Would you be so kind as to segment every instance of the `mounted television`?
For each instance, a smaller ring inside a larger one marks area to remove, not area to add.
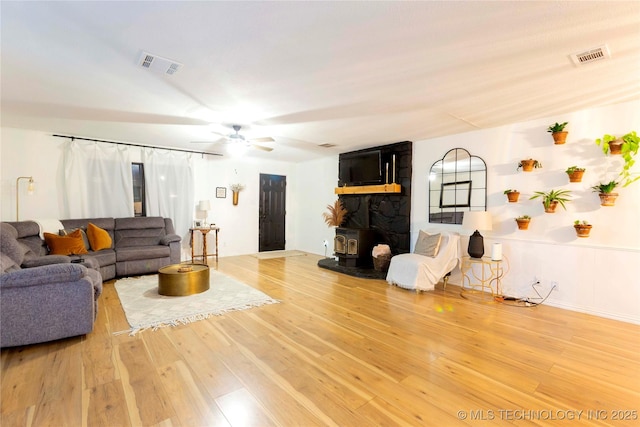
[[[383,183],[381,152],[380,150],[373,150],[371,151],[366,151],[341,154],[339,158],[339,186],[370,185]]]

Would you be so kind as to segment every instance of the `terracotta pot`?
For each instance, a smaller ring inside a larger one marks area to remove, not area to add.
[[[592,225],[587,225],[581,224],[579,225],[574,225],[577,235],[577,237],[585,238],[588,237],[592,227]]]
[[[549,208],[545,207],[545,213],[555,213],[558,203],[557,201],[552,201],[551,203],[550,201]],[[543,205],[544,207],[544,203],[543,201]]]
[[[534,167],[534,164],[535,160],[522,160],[521,162],[523,171],[528,172],[532,171]]]
[[[237,205],[238,205],[239,195],[239,191],[232,191],[232,201],[234,206]]]
[[[552,136],[556,145],[565,144],[568,133],[567,131],[561,131],[559,132],[554,132],[553,131]]]
[[[615,206],[615,202],[619,194],[617,193],[599,193],[600,200],[601,202],[601,206]]]
[[[611,155],[620,155],[621,153],[621,148],[623,144],[623,140],[621,139],[617,139],[609,142],[609,151]]]
[[[530,219],[516,219],[516,220],[518,227],[519,230],[528,230],[529,225],[530,223]]]
[[[519,198],[520,192],[511,192],[506,194],[510,203],[517,203]]]
[[[568,174],[570,182],[581,182],[585,171],[581,171],[577,170],[572,173]]]

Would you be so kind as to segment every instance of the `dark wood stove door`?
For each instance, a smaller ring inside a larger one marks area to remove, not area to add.
[[[260,174],[259,228],[259,252],[267,251],[280,250],[285,249],[286,181],[286,177],[278,175]]]

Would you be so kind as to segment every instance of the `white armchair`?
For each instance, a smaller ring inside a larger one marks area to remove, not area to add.
[[[461,256],[460,241],[460,234],[453,232],[441,232],[442,236],[439,249],[435,257],[426,256],[414,253],[409,253],[397,255],[392,258],[387,275],[386,279],[389,284],[398,286],[407,289],[414,289],[419,292],[433,290],[436,284],[443,278],[445,288],[448,275],[458,264]]]

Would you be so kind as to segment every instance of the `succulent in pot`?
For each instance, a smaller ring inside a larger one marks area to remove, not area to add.
[[[510,189],[506,189],[508,190],[504,190],[503,194],[507,195],[508,200],[510,203],[514,203],[518,202],[518,200],[520,193],[518,190]]]
[[[520,216],[515,218],[515,220],[518,226],[518,229],[523,230],[527,230],[529,226],[531,219],[532,218],[528,215],[522,215]]]
[[[578,237],[584,238],[589,237],[590,232],[593,226],[586,221],[575,220],[577,221],[574,221],[574,227],[576,231]]]

